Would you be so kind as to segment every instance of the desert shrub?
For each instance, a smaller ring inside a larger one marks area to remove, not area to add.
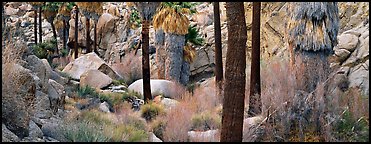
[[[106,136],[99,130],[100,128],[99,126],[95,124],[88,121],[83,120],[81,121],[75,121],[65,126],[67,127],[63,129],[64,133],[64,136],[68,142],[106,142],[110,141],[110,138]]]
[[[216,129],[220,128],[221,124],[221,117],[216,114],[211,113],[207,111],[202,113],[193,115],[191,121],[192,121],[192,125],[191,130],[196,131],[204,131]]]
[[[54,52],[56,48],[55,45],[56,47],[56,40],[53,39],[53,40],[48,41],[34,45],[32,47],[33,52],[38,58],[43,59],[48,59],[49,62],[51,62],[50,58]]]
[[[77,93],[79,97],[84,98],[90,97],[94,98],[98,98],[99,97],[99,93],[96,92],[95,89],[87,85],[86,86],[80,87],[78,88]]]
[[[113,82],[113,85],[117,85],[115,86],[119,85],[123,85],[127,86],[127,85],[123,79],[118,79],[120,80],[113,80],[112,84]]]
[[[191,127],[191,118],[194,113],[189,103],[179,103],[177,106],[169,110],[169,111],[164,119],[165,119],[166,123],[165,131],[163,133],[163,140],[167,142],[183,142],[188,141],[188,132]]]
[[[134,51],[129,52],[131,53],[126,54],[123,58],[120,63],[114,64],[113,63],[112,67],[117,73],[123,77],[123,79],[127,85],[129,85],[137,80],[141,79],[142,77],[141,58],[141,57],[137,55],[136,56]]]
[[[150,125],[152,131],[158,138],[163,139],[163,134],[166,126],[166,122],[160,117],[157,117],[155,120],[154,119]]]
[[[151,102],[150,102],[146,104],[141,107],[141,116],[147,120],[148,121],[150,121],[154,119],[159,115],[164,114],[164,109],[161,105]]]
[[[90,122],[92,122],[96,124],[102,125],[107,124],[111,124],[112,122],[107,118],[103,116],[107,116],[103,114],[105,113],[100,112],[96,110],[88,110],[86,111],[82,111],[78,117],[78,118],[89,121]]]
[[[136,128],[132,126],[127,126],[123,127],[122,135],[121,136],[121,140],[125,142],[143,142],[148,140],[148,136],[147,132],[143,130],[139,130]],[[120,133],[119,131],[118,133]]]
[[[343,114],[340,120],[335,124],[334,129],[334,134],[336,138],[337,139],[341,141],[358,142],[365,142],[369,141],[369,123],[364,116],[358,119],[354,119],[354,118],[351,113],[348,109],[346,109]]]
[[[148,139],[148,135],[146,131],[146,125],[145,120],[136,115],[128,108],[125,109],[125,114],[120,111],[116,114],[104,113],[97,110],[91,110],[83,111],[80,113],[75,113],[74,116],[68,116],[76,118],[72,119],[71,118],[67,121],[67,125],[63,129],[64,135],[68,141],[94,142],[134,142],[145,141]]]
[[[61,52],[61,56],[64,57],[66,57],[69,53],[70,52],[66,49],[63,49],[59,52]]]

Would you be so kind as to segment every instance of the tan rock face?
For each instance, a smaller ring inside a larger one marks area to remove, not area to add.
[[[108,76],[98,70],[89,70],[87,71],[81,75],[80,84],[80,86],[84,86],[88,85],[89,86],[97,89],[101,89],[108,86],[108,85],[112,83],[112,79]]]

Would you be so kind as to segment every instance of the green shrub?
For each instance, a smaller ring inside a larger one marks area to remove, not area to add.
[[[146,131],[144,130],[137,129],[136,127],[130,125],[126,125],[122,124],[124,125],[120,125],[115,128],[113,132],[112,141],[118,142],[122,141],[127,142],[143,142],[148,140],[148,135]]]
[[[47,59],[50,55],[50,54],[54,53],[55,50],[56,40],[53,39],[53,40],[48,41],[41,43],[32,46],[33,52],[38,58],[43,59]]]
[[[79,97],[84,98],[90,97],[93,98],[99,98],[99,94],[95,91],[95,89],[87,85],[86,86],[80,87],[78,88],[77,93]]]
[[[123,79],[118,79],[120,80],[113,80],[113,85],[118,86],[118,85],[122,85],[127,86],[127,85]]]
[[[66,57],[69,53],[70,52],[66,49],[62,49],[61,51],[61,55],[62,57]]]
[[[88,120],[86,121],[92,122],[96,124],[103,125],[112,124],[112,122],[108,119],[104,117],[104,113],[97,110],[89,110],[85,111],[82,111],[80,115],[79,114],[79,118],[83,119],[84,120]]]
[[[106,142],[110,141],[110,138],[106,136],[100,131],[100,127],[94,123],[84,120],[80,121],[76,121],[69,124],[64,129],[64,136],[67,140],[69,142]]]
[[[147,120],[148,121],[154,120],[153,119],[157,116],[165,113],[164,108],[162,106],[152,102],[150,102],[146,104],[141,107],[141,116]]]
[[[166,124],[166,122],[161,119],[158,118],[156,119],[151,123],[151,127],[152,131],[158,138],[163,139],[163,134],[165,130]]]
[[[221,125],[221,119],[219,115],[215,114],[211,114],[208,112],[204,112],[202,113],[193,115],[192,120],[191,118],[192,123],[192,127],[191,130],[205,131],[207,130],[218,129]]]
[[[334,128],[335,130],[335,135],[339,140],[353,142],[365,142],[369,141],[369,122],[363,117],[359,118],[361,119],[356,120],[353,118],[349,110],[346,110],[343,115],[341,119],[336,123]]]
[[[143,99],[143,95],[140,94],[140,93],[130,90],[126,91],[128,92],[123,93],[122,98],[124,100],[128,100],[128,98],[136,98]]]

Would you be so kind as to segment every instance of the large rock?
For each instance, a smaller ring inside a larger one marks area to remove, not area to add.
[[[13,133],[8,129],[7,128],[3,123],[2,125],[2,142],[18,142],[20,140],[17,135],[16,135]]]
[[[112,79],[111,78],[100,71],[98,70],[89,70],[81,75],[80,80],[80,86],[85,86],[87,85],[94,88],[98,89],[102,89],[106,87],[112,83]]]
[[[57,73],[58,72],[53,71],[53,70],[49,64],[49,62],[45,59],[40,60],[42,61],[45,66],[47,73],[50,73],[50,79],[52,79],[59,83],[63,85],[64,85],[69,81],[65,78],[64,78]]]
[[[36,97],[35,112],[34,116],[37,118],[46,119],[50,118],[52,115],[50,104],[50,103],[48,95],[40,91],[36,91]]]
[[[19,10],[9,6],[7,7],[5,7],[4,12],[5,15],[16,15],[17,14]]]
[[[29,133],[29,137],[34,138],[42,138],[43,136],[43,134],[40,128],[31,120],[29,124],[30,129]]]
[[[116,79],[114,78],[119,77],[107,64],[96,54],[97,53],[91,52],[80,57],[71,62],[64,68],[62,72],[64,72],[68,74],[74,79],[79,80],[81,75],[89,70],[99,70],[99,69],[103,71],[103,73],[106,72],[105,74],[114,76],[110,78]],[[102,65],[106,65],[107,66],[102,66]]]
[[[50,104],[50,106],[54,114],[58,111],[58,107],[59,108],[63,109],[64,107],[65,98],[66,94],[64,87],[64,86],[51,79],[49,79],[49,84],[48,94],[51,106]]]
[[[345,49],[349,51],[354,51],[354,50],[356,47],[358,43],[358,36],[353,35],[354,34],[347,34],[343,34],[339,36],[338,37],[338,42],[339,42],[337,46],[341,49]]]
[[[150,80],[151,90],[151,95],[153,96],[162,95],[165,97],[173,98],[176,97],[181,94],[181,90],[177,88],[177,86],[174,82],[166,80],[160,79],[152,79]],[[140,79],[131,84],[128,88],[128,89],[139,93],[142,95],[143,95],[143,79]],[[140,98],[143,99],[143,97]]]
[[[352,52],[347,51],[349,50],[343,49],[334,49],[335,53],[335,54],[337,57],[337,61],[339,62],[343,62],[347,59],[345,58],[348,58],[351,53]]]
[[[188,133],[189,141],[192,142],[219,142],[220,140],[220,135],[219,130],[210,130],[203,132],[193,131],[189,131]]]
[[[109,104],[106,102],[104,102],[99,105],[99,110],[106,113],[110,113]]]
[[[164,142],[162,140],[157,137],[156,136],[154,133],[150,132],[149,137],[149,142]]]
[[[349,79],[349,87],[359,87],[362,91],[362,93],[363,95],[368,97],[369,95],[369,73],[368,60],[367,63],[360,64],[351,69],[348,77]]]
[[[179,102],[175,100],[168,98],[163,98],[161,101],[161,102],[164,106],[166,110],[172,109],[172,108],[176,107]]]
[[[34,73],[40,78],[40,82],[41,90],[46,93],[48,89],[48,81],[50,77],[50,70],[47,70],[47,68],[44,64],[43,61],[36,56],[34,55],[30,55],[26,58],[27,64],[28,62],[28,67],[25,67],[29,69]]]
[[[61,127],[62,123],[61,120],[55,119],[51,119],[44,122],[46,123],[43,125],[41,129],[44,135],[45,136],[53,138],[59,141],[66,141],[66,140],[63,133],[65,133],[64,132]]]
[[[33,106],[35,102],[36,85],[30,70],[26,69],[21,66],[17,64],[8,64],[3,66],[2,79],[3,77],[2,84],[2,122],[6,125],[8,129],[21,138],[28,136],[29,130],[29,123],[30,119],[33,114]]]
[[[109,53],[111,50],[112,46],[117,40],[118,35],[116,35],[115,30],[115,24],[116,18],[110,14],[109,13],[105,13],[100,16],[100,17],[97,24],[97,33],[98,37],[97,37],[99,42],[98,44],[100,49],[104,50],[106,52],[104,53],[100,53],[100,55],[104,55],[105,60],[106,59],[109,59]]]

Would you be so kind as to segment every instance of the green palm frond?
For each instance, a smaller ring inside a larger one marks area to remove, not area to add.
[[[200,36],[196,27],[194,25],[193,27],[189,26],[188,29],[188,34],[186,36],[186,42],[189,42],[193,44],[193,45],[197,45],[199,46],[203,45],[204,39]]]

